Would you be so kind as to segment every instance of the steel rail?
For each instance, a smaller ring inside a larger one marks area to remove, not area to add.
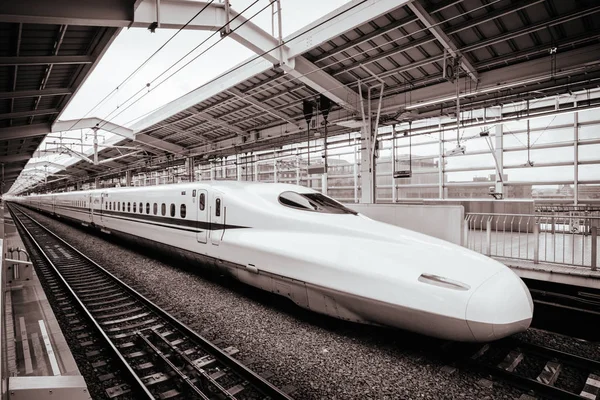
[[[514,346],[536,355],[550,359],[554,358],[558,360],[562,363],[583,369],[586,369],[590,371],[600,371],[600,361],[595,360],[583,357],[544,346],[522,341],[515,339],[510,339],[510,341]]]
[[[107,276],[116,283],[119,287],[139,301],[145,306],[152,311],[203,350],[243,379],[249,382],[252,386],[271,400],[293,400],[290,396],[253,371],[202,336],[183,323],[179,321],[143,295],[139,293],[103,267],[98,264],[47,228],[27,214],[18,207],[12,205],[8,207],[16,209],[30,220],[46,234],[53,238]],[[85,308],[80,300],[76,297],[80,306]],[[61,274],[60,276],[64,283],[68,285]],[[86,313],[93,319],[87,308]],[[74,292],[69,288],[70,292],[75,296]],[[95,325],[99,324],[94,321]],[[44,252],[45,259],[47,257]],[[30,236],[32,235],[27,231]],[[52,264],[55,269],[57,268]]]
[[[508,338],[498,342],[486,344],[477,352],[469,356],[459,349],[457,353],[450,353],[452,346],[442,349],[449,355],[458,354],[458,363],[477,371],[483,372],[517,387],[527,391],[533,391],[536,395],[558,400],[581,400],[587,398],[579,394],[519,374],[512,370],[506,369],[498,365],[492,365],[480,359],[488,349],[498,345],[507,350],[506,355],[511,351],[517,351],[525,356],[532,355],[548,361],[552,361],[592,373],[600,370],[600,362],[573,354],[512,338]]]
[[[13,220],[17,222],[37,249],[39,254],[49,266],[62,283],[64,287],[75,301],[79,308],[84,314],[108,347],[112,350],[114,356],[129,375],[129,381],[137,385],[137,389],[146,399],[154,399],[154,397],[139,378],[128,362],[125,359],[101,326],[71,287],[56,266],[30,231],[26,227],[13,208],[13,207],[27,217],[27,215],[13,206],[8,205],[9,210],[13,216]]]

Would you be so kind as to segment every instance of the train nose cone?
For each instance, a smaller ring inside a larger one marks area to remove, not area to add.
[[[496,340],[526,330],[530,325],[533,314],[533,302],[529,290],[520,278],[512,270],[506,269],[494,275],[477,288],[467,303],[466,316],[467,323],[476,341],[482,342]]]

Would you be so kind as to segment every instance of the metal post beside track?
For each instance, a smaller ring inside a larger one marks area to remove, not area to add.
[[[487,243],[485,255],[489,256],[491,255],[491,225],[492,217],[487,218],[486,229],[486,245]]]
[[[598,227],[596,226],[592,226],[591,229],[591,267],[592,271],[596,271],[597,269],[597,233]]]
[[[533,228],[534,240],[533,247],[534,245],[533,251],[534,249],[534,264],[539,264],[539,231],[540,229],[539,222],[534,222]]]

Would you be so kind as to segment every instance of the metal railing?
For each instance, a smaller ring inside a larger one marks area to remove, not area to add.
[[[600,228],[600,217],[588,216],[514,214],[467,213],[465,218],[463,242],[465,247],[490,256],[517,259],[531,261],[537,264],[541,262],[585,267],[589,267],[595,271],[599,263],[598,254],[598,232]]]

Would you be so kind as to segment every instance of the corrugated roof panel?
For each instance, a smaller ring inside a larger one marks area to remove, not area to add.
[[[11,101],[10,99],[0,99],[0,113],[7,113],[10,111],[10,107]]]
[[[68,26],[58,53],[60,55],[85,55],[89,49],[90,45],[97,33],[97,29],[93,27],[83,26]]]
[[[52,55],[55,41],[58,38],[59,26],[57,25],[24,24],[23,25],[21,37],[20,56],[45,56]]]
[[[527,8],[521,11],[517,12],[517,14],[521,14],[525,18],[529,20],[529,22],[534,24],[538,22],[543,21],[550,18],[550,16],[544,4],[540,3]]]
[[[14,99],[14,103],[13,110],[15,112],[19,112],[26,111],[30,109],[34,106],[36,100],[32,97],[28,97],[30,98],[20,98]]]
[[[79,66],[75,65],[54,65],[47,81],[45,87],[49,89],[52,88],[63,88],[68,87],[73,77],[77,72]]]
[[[21,65],[18,69],[16,90],[35,90],[39,89],[40,84],[42,79],[43,79],[46,68],[46,66],[40,65]]]

